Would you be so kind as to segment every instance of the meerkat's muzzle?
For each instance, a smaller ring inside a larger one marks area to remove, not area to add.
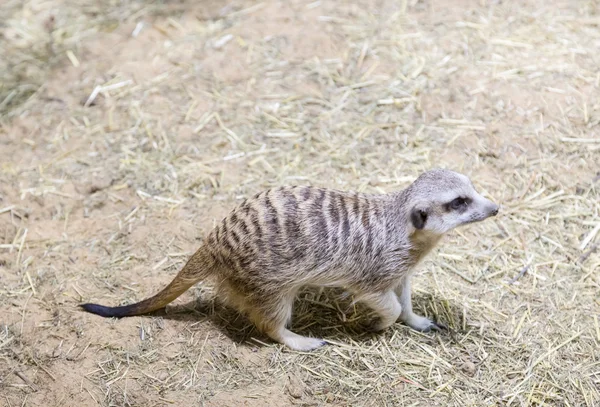
[[[498,213],[500,208],[499,205],[481,196],[480,195],[476,201],[475,201],[478,209],[474,211],[470,218],[466,223],[480,222],[490,217],[496,216]]]
[[[484,198],[485,199],[484,212],[487,215],[484,217],[492,217],[497,215],[499,211],[500,208],[498,204],[495,204],[495,203]]]

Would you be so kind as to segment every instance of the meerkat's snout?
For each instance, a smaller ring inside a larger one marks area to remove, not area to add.
[[[484,214],[483,219],[485,219],[489,217],[493,217],[497,215],[500,209],[499,205],[485,198],[481,197],[481,204],[480,204],[483,209],[481,212]]]
[[[489,210],[489,216],[496,216],[498,214],[499,210],[499,205],[493,203]]]

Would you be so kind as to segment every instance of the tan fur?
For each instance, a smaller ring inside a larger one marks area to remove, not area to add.
[[[92,304],[82,305],[86,310],[105,316],[125,316],[142,314],[162,308],[198,281],[209,278],[216,285],[221,298],[247,315],[258,328],[273,339],[294,349],[303,350],[313,349],[323,344],[323,340],[299,336],[288,330],[295,294],[304,286],[342,286],[378,313],[380,318],[374,329],[386,329],[399,318],[414,329],[425,330],[440,328],[434,322],[413,313],[410,297],[411,271],[437,243],[444,233],[460,225],[482,220],[497,213],[498,207],[475,191],[467,177],[449,170],[432,170],[423,174],[405,190],[385,195],[371,195],[308,187],[285,187],[264,191],[241,203],[210,232],[202,245],[168,286],[155,296],[136,304],[113,308]],[[457,200],[463,197],[468,204],[457,206]]]

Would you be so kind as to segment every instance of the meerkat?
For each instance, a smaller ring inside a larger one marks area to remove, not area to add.
[[[304,286],[342,287],[378,314],[372,328],[376,331],[386,330],[399,319],[411,328],[421,331],[437,330],[443,326],[413,312],[411,300],[411,278],[416,265],[424,258],[447,232],[459,226],[483,220],[498,213],[499,206],[478,193],[467,176],[449,170],[435,169],[423,173],[404,190],[387,194],[369,194],[348,192],[312,187],[282,187],[264,191],[241,203],[213,229],[169,285],[156,295],[135,304],[113,307],[82,303],[83,310],[105,317],[121,317],[145,314],[163,308],[200,280],[209,280],[214,284],[219,298],[247,316],[263,334],[293,350],[308,351],[326,344],[322,339],[301,336],[289,330],[294,299],[298,291]]]

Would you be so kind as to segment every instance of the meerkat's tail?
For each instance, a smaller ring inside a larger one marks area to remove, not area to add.
[[[208,261],[206,253],[201,248],[191,257],[183,268],[171,282],[170,284],[157,294],[149,298],[133,304],[123,306],[111,307],[89,303],[79,305],[86,311],[104,317],[116,317],[118,318],[146,314],[163,308],[182,294],[192,286],[209,275],[214,267],[214,261]]]
[[[86,311],[104,317],[122,317],[140,315],[152,312],[163,308],[182,294],[199,280],[191,280],[181,281],[175,278],[170,284],[157,294],[149,298],[133,304],[122,306],[112,307],[89,303],[79,305]]]

